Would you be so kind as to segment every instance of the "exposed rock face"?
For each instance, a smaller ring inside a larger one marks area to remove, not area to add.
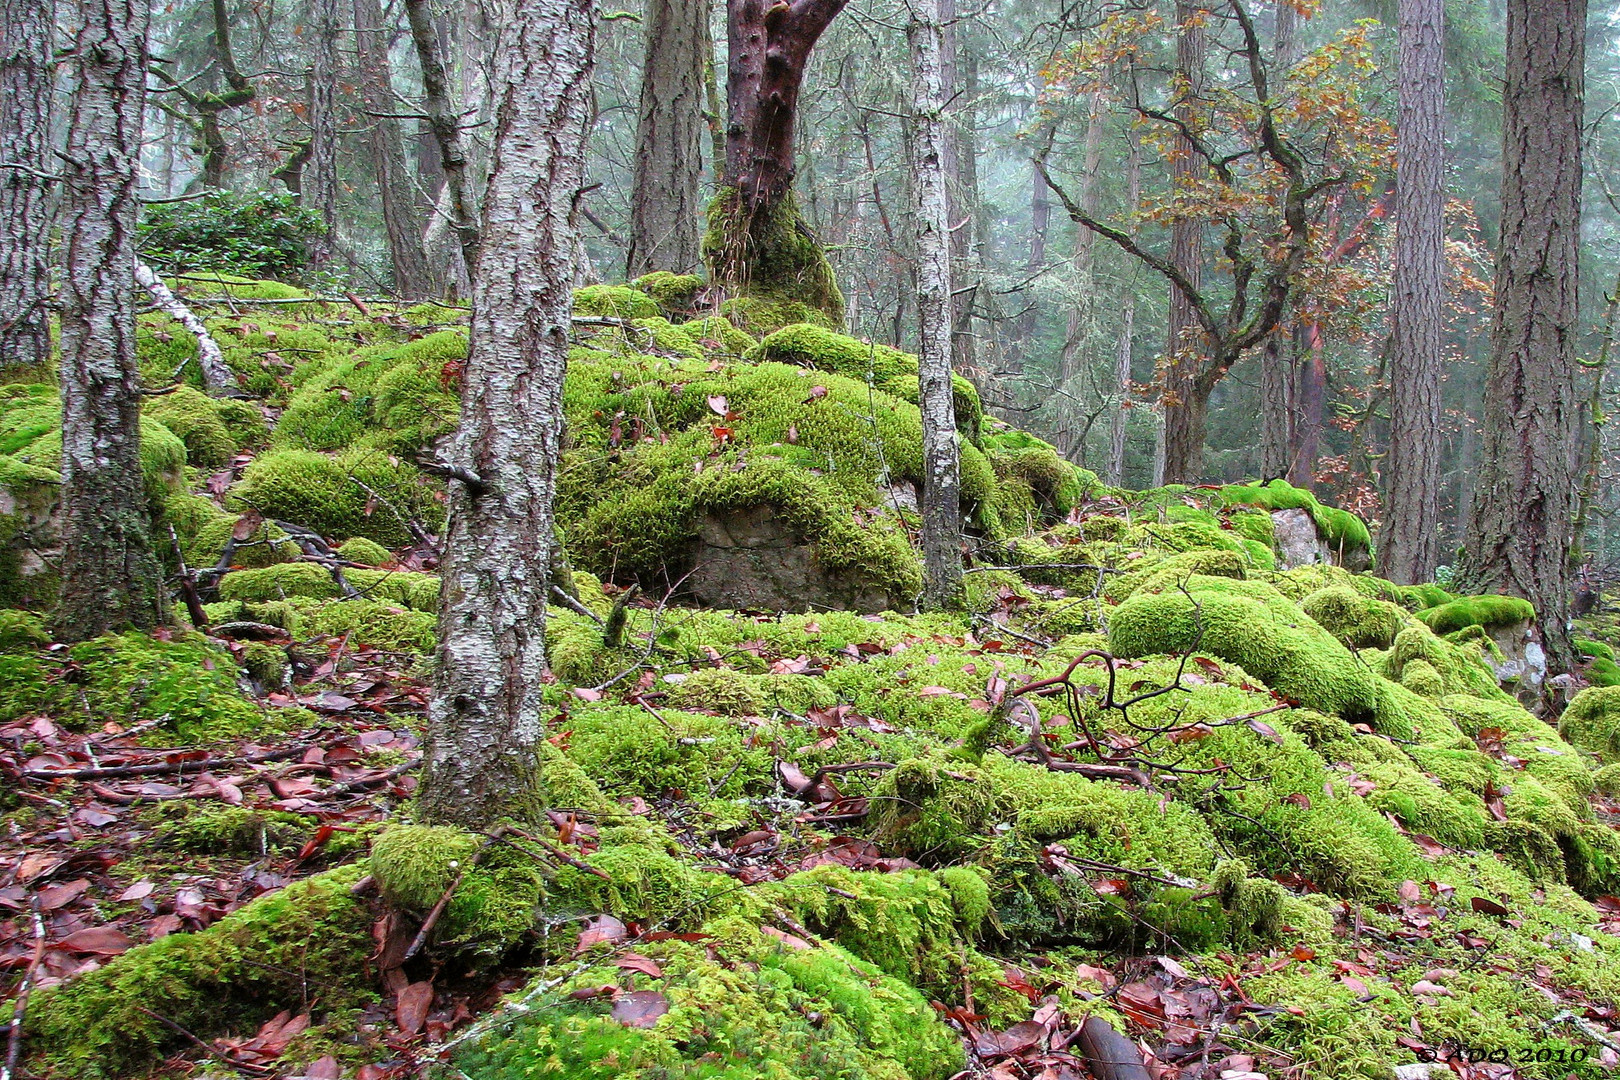
[[[54,600],[57,586],[54,566],[61,543],[59,484],[18,477],[9,484],[0,482],[0,597],[6,605],[49,602]]]
[[[1522,698],[1533,700],[1538,697],[1547,674],[1545,653],[1541,644],[1532,634],[1529,619],[1487,627],[1486,631],[1502,652],[1503,658],[1498,660],[1487,649],[1485,654],[1499,681]]]
[[[891,598],[883,589],[853,573],[830,571],[819,562],[814,544],[804,541],[767,505],[740,511],[706,515],[692,555],[696,567],[685,584],[695,600],[704,606],[733,609],[800,612],[842,608],[871,614],[897,607],[900,598]]]
[[[1285,570],[1307,565],[1332,563],[1357,572],[1367,570],[1370,564],[1368,553],[1360,548],[1340,550],[1320,536],[1315,522],[1308,510],[1303,508],[1275,510],[1271,514],[1278,558],[1278,569]]]

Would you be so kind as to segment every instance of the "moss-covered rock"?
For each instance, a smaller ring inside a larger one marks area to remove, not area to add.
[[[159,421],[184,443],[188,462],[198,467],[217,470],[230,464],[238,448],[236,439],[221,417],[218,403],[192,387],[183,385],[167,393],[150,399],[143,409],[143,414]]]
[[[1437,634],[1450,634],[1474,625],[1489,629],[1511,626],[1533,620],[1535,616],[1534,606],[1521,598],[1492,595],[1477,595],[1458,599],[1420,611],[1417,616]]]
[[[1404,625],[1404,616],[1401,608],[1387,601],[1372,599],[1346,586],[1332,586],[1307,595],[1300,605],[1302,610],[1351,649],[1388,648]]]
[[[242,509],[255,509],[266,518],[298,524],[330,540],[340,541],[361,535],[387,546],[402,547],[414,539],[401,517],[415,518],[433,532],[443,524],[443,509],[419,471],[382,452],[359,450],[330,455],[305,450],[282,450],[264,454],[256,458],[229,492],[229,501]]]
[[[1221,496],[1228,505],[1248,505],[1264,507],[1268,510],[1303,509],[1309,512],[1317,527],[1319,535],[1333,548],[1341,552],[1371,551],[1371,536],[1364,521],[1348,511],[1322,505],[1310,491],[1294,487],[1284,481],[1275,479],[1263,484],[1229,485],[1221,489]]]
[[[262,1022],[281,1009],[303,1010],[313,1005],[318,1021],[360,1006],[376,995],[365,977],[364,958],[372,951],[370,909],[349,892],[362,870],[353,865],[320,874],[263,896],[199,933],[179,933],[136,947],[70,982],[40,990],[29,1006],[27,1028],[30,1067],[47,1077],[80,1080],[110,1080],[140,1073],[186,1043],[176,1026],[204,1038],[230,1033],[251,1036]]]
[[[1571,744],[1598,757],[1605,765],[1620,763],[1620,687],[1592,687],[1579,692],[1565,710],[1558,724],[1559,734]]]

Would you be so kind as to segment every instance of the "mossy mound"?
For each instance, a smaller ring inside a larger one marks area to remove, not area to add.
[[[643,949],[661,975],[636,984],[638,997],[590,996],[578,991],[623,985],[622,972],[609,961],[569,977],[519,1014],[507,1014],[487,1036],[456,1055],[454,1066],[470,1080],[493,1080],[539,1069],[558,1077],[651,1080],[680,1077],[737,1080],[765,1076],[839,1080],[856,1076],[878,1080],[944,1080],[964,1065],[960,1041],[915,989],[839,947],[733,919],[707,924],[704,942],[662,941]]]
[[[1404,625],[1404,613],[1400,607],[1387,601],[1372,599],[1346,586],[1331,586],[1307,595],[1300,604],[1302,610],[1351,649],[1388,648]]]
[[[467,337],[461,330],[443,330],[412,341],[370,347],[299,371],[300,384],[278,422],[272,442],[276,448],[333,451],[356,447],[371,447],[400,454],[418,449],[453,430],[459,415],[458,393],[460,372],[467,355]]]
[[[1620,687],[1592,687],[1579,692],[1565,710],[1559,722],[1559,732],[1562,737],[1577,747],[1596,756],[1605,765],[1620,763]]]
[[[701,247],[712,281],[724,283],[748,299],[779,305],[819,312],[833,328],[843,327],[845,302],[826,255],[801,216],[792,191],[776,201],[767,215],[748,217],[736,188],[719,188],[709,205],[707,227]],[[763,309],[756,308],[746,329],[768,332],[791,322],[815,321],[792,317],[771,327]],[[721,312],[738,321],[736,310],[723,308]]]
[[[1476,595],[1457,599],[1420,611],[1417,616],[1437,634],[1446,635],[1474,626],[1492,629],[1532,621],[1535,617],[1534,606],[1521,598],[1493,595]]]
[[[1305,509],[1316,524],[1320,536],[1341,553],[1371,550],[1371,535],[1364,521],[1351,512],[1321,504],[1311,491],[1294,487],[1284,481],[1275,479],[1263,484],[1229,485],[1221,489],[1220,496],[1227,505],[1249,505],[1262,507],[1269,511],[1288,509]]]
[[[229,501],[241,509],[256,509],[263,517],[298,525],[336,542],[360,535],[390,547],[402,547],[414,539],[405,521],[415,518],[433,532],[443,525],[443,509],[430,486],[416,469],[379,450],[350,450],[332,456],[307,450],[280,450],[258,456],[230,490]]]
[[[69,983],[40,990],[30,1004],[26,1027],[31,1067],[47,1077],[106,1080],[137,1074],[185,1044],[186,1039],[175,1026],[203,1038],[228,1033],[249,1035],[281,1008],[301,1010],[313,1004],[319,1018],[341,1015],[375,997],[358,962],[372,949],[370,932],[374,917],[366,904],[349,894],[362,869],[350,866],[323,873],[261,897],[201,932],[173,934],[133,949]]]

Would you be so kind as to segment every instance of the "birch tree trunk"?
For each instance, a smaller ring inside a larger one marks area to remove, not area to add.
[[[1496,262],[1491,348],[1486,379],[1481,450],[1461,576],[1470,590],[1518,595],[1534,603],[1551,673],[1568,672],[1574,659],[1570,636],[1570,556],[1576,487],[1576,429],[1579,407],[1575,391],[1579,248],[1581,215],[1585,0],[1508,0],[1501,235]]]
[[[1385,469],[1387,514],[1379,545],[1379,573],[1404,585],[1432,580],[1439,561],[1441,358],[1444,303],[1444,177],[1443,0],[1401,0],[1399,7],[1399,85],[1394,288],[1392,299],[1393,347],[1390,378],[1390,440]]]
[[[134,271],[138,157],[141,145],[150,0],[78,0],[79,18],[70,64],[73,86],[64,163],[64,260],[61,305],[61,384],[63,408],[61,603],[56,616],[57,633],[65,640],[84,640],[115,629],[155,627],[164,617],[162,575],[151,549],[149,509],[140,479],[139,432],[140,394],[136,348]]]
[[[544,621],[554,544],[553,503],[562,426],[561,397],[569,340],[576,241],[573,207],[583,183],[585,141],[590,118],[594,26],[591,0],[501,0],[494,100],[498,102],[493,168],[485,195],[479,261],[474,279],[470,350],[464,374],[460,426],[448,450],[449,464],[465,479],[452,482],[439,626],[438,666],[429,708],[429,742],[421,799],[424,819],[477,829],[501,818],[533,818],[542,797],[535,786],[536,752],[543,735]]]
[[[912,66],[912,111],[909,146],[916,231],[919,328],[920,394],[924,449],[924,477],[922,504],[925,579],[921,606],[932,611],[959,604],[962,586],[962,525],[960,507],[960,461],[952,393],[952,259],[943,113],[946,97],[942,69],[943,39],[939,0],[912,0],[907,32]]]
[[[54,0],[0,0],[0,160],[16,167],[0,169],[0,221],[7,223],[0,231],[0,309],[0,375],[44,371],[50,359],[49,306],[49,236],[52,223],[50,174],[56,171],[56,162],[49,156],[52,88],[52,41],[55,21]]]
[[[1167,349],[1169,359],[1164,378],[1163,412],[1164,416],[1165,483],[1190,483],[1198,481],[1202,468],[1206,400],[1200,400],[1195,383],[1203,361],[1202,332],[1191,297],[1171,284]],[[1177,0],[1176,17],[1180,29],[1177,42],[1177,100],[1173,110],[1178,122],[1195,127],[1205,80],[1207,41],[1202,21],[1208,13],[1185,0]],[[1171,228],[1171,262],[1195,290],[1202,286],[1202,229],[1196,221],[1176,221]],[[1202,170],[1193,145],[1178,135],[1171,174],[1173,192],[1190,182]]]
[[[423,239],[424,231],[413,188],[397,119],[391,118],[402,110],[393,94],[389,58],[390,33],[384,22],[380,0],[353,0],[358,71],[365,107],[370,116],[371,131],[368,138],[393,271],[393,289],[405,299],[423,299],[437,295],[438,287],[427,260]]]
[[[312,239],[309,245],[310,265],[316,269],[324,268],[331,260],[336,239],[338,178],[336,161],[337,141],[335,93],[339,76],[338,38],[339,32],[337,0],[309,0],[308,16],[311,27],[311,63],[308,86],[310,135],[300,197],[301,205],[317,214],[325,228],[322,235]]]
[[[645,42],[634,167],[627,274],[631,279],[656,270],[690,274],[700,266],[702,206],[700,198],[706,81],[710,63],[709,3],[705,0],[650,0],[644,19]]]

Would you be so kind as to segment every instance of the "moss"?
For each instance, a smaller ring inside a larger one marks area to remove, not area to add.
[[[774,785],[771,769],[775,760],[765,747],[746,745],[743,736],[729,720],[706,715],[660,709],[665,724],[651,723],[646,711],[634,706],[594,706],[573,712],[567,724],[571,731],[569,756],[611,796],[649,796],[679,791],[686,796],[716,799],[736,798],[749,788],[760,791]]]
[[[743,332],[757,339],[785,327],[798,324],[809,324],[832,329],[842,329],[841,324],[835,323],[826,313],[799,300],[772,296],[744,295],[727,299],[720,304],[721,315]]]
[[[218,403],[192,387],[182,385],[168,393],[150,399],[143,409],[143,414],[160,422],[184,443],[188,463],[202,468],[219,469],[230,465],[238,448],[236,439],[221,417]]]
[[[695,305],[697,293],[703,286],[703,280],[695,274],[677,274],[666,271],[656,271],[639,277],[630,283],[630,287],[652,298],[666,316],[672,317],[678,313],[690,312]]]
[[[445,330],[404,343],[380,345],[350,353],[313,369],[293,396],[277,425],[274,443],[279,448],[331,451],[367,445],[391,452],[413,452],[454,429],[458,415],[457,387],[467,348],[466,334],[459,330]]]
[[[1229,550],[1196,550],[1166,557],[1141,569],[1111,576],[1105,579],[1104,592],[1110,600],[1121,602],[1138,592],[1176,591],[1179,585],[1196,575],[1243,580],[1247,578],[1246,560],[1241,553]]]
[[[1399,607],[1387,601],[1371,599],[1346,586],[1332,586],[1307,595],[1300,604],[1302,610],[1351,649],[1388,648],[1404,625],[1404,614]]]
[[[250,1036],[264,1020],[283,1008],[298,1012],[313,1005],[318,1020],[364,1004],[374,996],[364,976],[364,959],[372,951],[370,910],[349,892],[362,873],[357,865],[322,873],[258,898],[200,932],[173,934],[136,947],[70,982],[39,990],[27,1014],[27,1035],[32,1069],[53,1077],[105,1080],[140,1073],[185,1044],[164,1019],[203,1038],[229,1033]]]
[[[759,716],[764,709],[763,697],[749,676],[731,669],[712,668],[693,671],[669,689],[667,699],[673,707],[690,711],[707,711],[729,716]]]
[[[606,843],[586,860],[597,873],[589,873],[570,866],[559,866],[547,888],[547,912],[555,916],[592,916],[604,912],[654,928],[681,931],[697,928],[716,908],[716,903],[732,890],[724,879],[697,869],[666,851],[656,840],[668,841],[667,835],[648,843]]]
[[[316,599],[336,598],[342,594],[329,569],[313,563],[298,562],[253,569],[236,570],[221,579],[219,590],[222,600],[248,602],[278,600],[294,596]]]
[[[937,874],[938,879],[950,894],[960,925],[970,938],[976,937],[992,909],[990,886],[984,871],[978,868],[969,866],[954,866],[941,869]]]
[[[314,633],[329,637],[347,636],[353,644],[395,650],[431,653],[436,645],[437,616],[383,602],[350,600],[320,605],[309,618],[307,625]]]
[[[1572,641],[1578,655],[1589,658],[1603,659],[1612,662],[1616,660],[1614,649],[1606,643],[1588,638],[1577,637]]]
[[[233,854],[260,857],[275,854],[292,854],[300,849],[314,830],[312,820],[302,815],[237,806],[203,804],[189,801],[161,803],[147,813],[153,827],[153,838],[165,847],[182,852],[201,855]]]
[[[634,287],[607,285],[589,285],[576,290],[574,296],[574,310],[581,315],[615,318],[629,320],[659,317],[661,313],[657,299]]]
[[[261,521],[247,536],[236,543],[230,565],[245,568],[261,568],[298,561],[301,551],[297,544],[288,538],[286,532],[274,524]],[[216,566],[228,542],[241,520],[240,516],[220,515],[200,528],[185,549],[187,562],[191,567],[204,569]]]
[[[802,218],[791,190],[769,207],[769,214],[748,219],[736,188],[721,187],[708,205],[708,226],[702,242],[702,253],[709,266],[711,281],[726,283],[747,296],[800,303],[823,313],[835,327],[844,324],[844,301],[825,253]]]
[[[1604,766],[1596,770],[1592,777],[1595,790],[1600,793],[1611,798],[1620,795],[1620,764],[1614,764]]]
[[[757,339],[733,325],[729,319],[722,315],[710,315],[690,320],[680,325],[694,341],[708,349],[723,352],[735,357],[747,356],[758,344]]]
[[[260,455],[230,490],[228,500],[240,508],[253,508],[269,519],[289,521],[336,542],[360,535],[390,547],[402,547],[414,540],[400,516],[417,519],[430,531],[437,531],[443,520],[443,509],[417,470],[377,451],[352,451],[333,456],[302,450],[283,450]]]
[[[160,510],[166,498],[184,488],[186,453],[185,444],[165,426],[153,418],[142,416],[140,423],[140,455],[144,490],[154,509]],[[62,438],[59,425],[16,452],[16,460],[58,472],[62,463]]]
[[[1371,551],[1371,537],[1366,525],[1359,517],[1347,511],[1322,505],[1310,491],[1294,487],[1281,480],[1273,480],[1263,485],[1229,485],[1221,489],[1221,497],[1229,505],[1256,505],[1272,511],[1286,509],[1305,509],[1310,513],[1321,537],[1333,547],[1342,551]]]
[[[289,660],[285,649],[271,642],[246,642],[239,657],[240,667],[265,691],[281,691],[287,688],[289,681]]]
[[[1487,595],[1479,595],[1462,598],[1418,612],[1418,617],[1437,634],[1450,634],[1472,626],[1495,628],[1533,620],[1535,616],[1534,607],[1527,601],[1514,597]]]
[[[1398,587],[1400,603],[1409,611],[1418,612],[1452,602],[1456,597],[1435,584],[1429,583],[1418,584]]]
[[[740,920],[707,925],[708,942],[659,941],[642,949],[663,971],[655,986],[670,1009],[649,1028],[631,1028],[612,1020],[610,998],[582,999],[575,990],[620,984],[623,974],[608,963],[567,977],[539,1002],[498,1025],[488,1037],[456,1054],[453,1066],[471,1080],[543,1073],[571,1080],[622,1078],[629,1080],[800,1078],[807,1080],[943,1080],[963,1066],[962,1044],[915,989],[835,945],[812,942],[789,945]]]
[[[1376,662],[1376,670],[1386,678],[1404,682],[1407,668],[1420,662],[1438,674],[1446,694],[1463,694],[1488,701],[1511,702],[1511,697],[1501,690],[1493,671],[1477,645],[1443,640],[1421,626],[1409,626],[1397,635],[1388,654]],[[1419,680],[1427,680],[1427,670],[1419,667]]]
[[[34,613],[8,609],[0,609],[0,654],[29,654],[39,647],[49,644],[51,640],[42,617]]]
[[[344,541],[336,550],[336,554],[346,561],[370,567],[382,566],[393,561],[393,554],[381,545],[367,538],[356,536]]]
[[[1558,724],[1558,733],[1572,745],[1596,756],[1605,765],[1620,763],[1620,687],[1590,687],[1579,692],[1565,710]]]
[[[383,832],[374,840],[368,865],[385,899],[392,905],[423,916],[455,885],[433,937],[440,948],[494,958],[503,955],[534,927],[543,885],[537,864],[517,847],[489,842],[486,837],[448,827],[398,825]]]

